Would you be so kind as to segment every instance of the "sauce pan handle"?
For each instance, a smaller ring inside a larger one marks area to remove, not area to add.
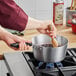
[[[14,43],[9,45],[12,47],[19,48],[19,43]],[[26,45],[32,46],[32,43],[25,42]]]

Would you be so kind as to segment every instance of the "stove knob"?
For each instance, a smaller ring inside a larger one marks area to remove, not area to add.
[[[72,76],[76,76],[76,72],[75,71],[72,75]]]

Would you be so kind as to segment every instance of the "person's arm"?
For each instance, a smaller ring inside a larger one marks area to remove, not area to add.
[[[48,29],[48,25],[53,27],[55,29],[53,30],[55,33],[56,29],[52,22],[50,21],[42,21],[29,17],[28,16],[13,0],[0,0],[2,1],[0,5],[0,23],[3,27],[16,30],[21,31],[28,29],[37,29],[40,33],[44,33],[47,34],[49,32],[50,35],[50,31]]]
[[[40,26],[41,28],[42,21],[35,19],[31,17],[28,17],[28,21],[25,29],[27,30],[38,29]]]
[[[0,25],[5,28],[11,29],[19,31],[23,31],[25,28],[28,21],[28,15],[16,4],[14,0],[1,0],[0,3]]]

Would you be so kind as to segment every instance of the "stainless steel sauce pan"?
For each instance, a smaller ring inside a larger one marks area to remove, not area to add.
[[[32,46],[33,50],[34,57],[38,60],[40,61],[47,62],[52,62],[52,63],[56,62],[60,62],[61,61],[65,58],[66,54],[67,44],[68,46],[68,41],[65,37],[61,36],[57,36],[56,38],[58,42],[59,46],[59,47],[54,48],[51,46],[44,46],[42,45],[49,44],[53,44],[51,43],[51,39],[48,35],[42,34],[39,35],[32,38],[32,43],[26,43],[27,45]],[[18,43],[11,44],[12,47],[17,47],[18,49],[19,45]]]

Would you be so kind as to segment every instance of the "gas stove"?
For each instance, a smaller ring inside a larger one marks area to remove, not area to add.
[[[34,57],[32,52],[18,52],[14,53],[4,54],[4,59],[6,60],[4,60],[7,67],[9,71],[7,74],[9,74],[6,76],[76,76],[76,48],[72,48],[65,50],[67,51],[65,59],[63,61],[55,63],[48,63],[37,61]]]

